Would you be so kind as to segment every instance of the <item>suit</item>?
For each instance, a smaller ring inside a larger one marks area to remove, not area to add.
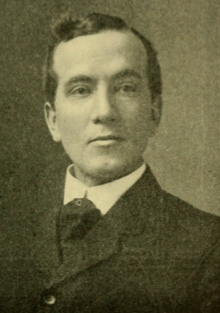
[[[62,189],[53,182],[63,183],[60,179],[50,182],[55,186],[53,190],[45,185],[36,191],[36,185],[28,183],[26,187],[22,187],[26,193],[26,204],[22,199],[17,205],[18,211],[9,208],[1,221],[4,225],[4,241],[2,245],[3,253],[1,269],[1,276],[5,284],[1,289],[0,304],[3,312],[88,312],[125,313],[142,312],[165,312],[172,313],[201,312],[208,313],[220,311],[220,218],[198,210],[186,203],[162,190],[148,167],[141,179],[125,193],[106,215],[90,231],[76,249],[73,243],[73,252],[67,259],[62,260],[56,233],[59,208],[61,204]],[[31,195],[31,203],[27,193]]]

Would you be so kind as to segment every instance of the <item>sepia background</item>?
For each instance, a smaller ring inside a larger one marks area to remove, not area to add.
[[[20,172],[27,172],[27,175],[34,175],[44,167],[56,162],[68,162],[59,145],[53,143],[46,128],[43,113],[43,105],[44,99],[41,86],[41,73],[50,22],[60,12],[70,9],[76,16],[95,11],[122,17],[150,39],[154,44],[157,51],[163,74],[163,99],[164,105],[162,121],[156,136],[151,142],[146,152],[146,159],[164,189],[204,210],[220,215],[220,106],[219,102],[220,44],[220,8],[218,0],[196,0],[192,1],[166,0],[61,0],[24,0],[20,1],[12,0],[0,0],[1,7],[0,12],[1,45],[0,52],[0,132],[1,139],[0,146],[0,198],[4,198],[7,190],[14,177]],[[31,163],[32,173],[28,172]],[[35,172],[32,171],[35,164]]]

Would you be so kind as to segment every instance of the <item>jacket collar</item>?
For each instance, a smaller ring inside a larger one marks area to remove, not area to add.
[[[74,276],[88,268],[104,260],[106,260],[119,251],[123,240],[123,236],[132,236],[140,234],[148,227],[148,223],[152,223],[157,223],[155,217],[155,209],[157,212],[157,218],[160,211],[158,203],[162,202],[162,192],[159,186],[151,172],[149,166],[143,175],[136,184],[131,187],[118,201],[111,209],[85,237],[80,248],[81,254],[76,262],[76,254],[74,251],[58,269],[53,276],[50,286],[53,286],[70,277]]]

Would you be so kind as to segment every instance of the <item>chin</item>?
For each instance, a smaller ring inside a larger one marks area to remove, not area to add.
[[[90,169],[91,176],[95,177],[100,180],[106,182],[115,180],[127,175],[128,174],[132,171],[133,171],[133,163],[126,162],[125,159],[116,159],[100,160],[100,159],[93,163],[90,163]]]

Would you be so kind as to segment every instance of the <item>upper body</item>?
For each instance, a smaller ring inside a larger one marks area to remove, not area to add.
[[[208,313],[217,312],[220,308],[220,272],[219,259],[220,249],[219,218],[194,208],[188,204],[162,190],[147,165],[146,171],[125,193],[88,233],[79,246],[72,242],[71,252],[62,258],[60,245],[58,241],[57,222],[63,202],[64,173],[58,168],[55,174],[48,170],[39,173],[36,185],[36,177],[29,178],[13,192],[10,204],[5,207],[7,214],[1,213],[1,230],[5,229],[0,238],[1,261],[0,274],[1,279],[0,294],[1,312],[95,312],[183,312],[201,312]],[[48,177],[53,178],[48,184]]]
[[[62,201],[63,185],[61,172],[57,169],[52,177],[38,172],[39,181],[34,177],[32,182],[18,188],[18,192],[1,220],[4,226],[2,276],[6,283],[2,288],[2,306],[4,311],[71,312],[184,312],[210,312],[219,308],[219,218],[202,212],[162,191],[148,168],[145,172],[108,210],[92,229],[82,238],[70,241],[68,253],[64,254],[60,248],[59,223]],[[128,26],[120,19],[99,14],[91,14],[84,19],[75,21],[70,18],[61,22],[57,25],[48,50],[45,75],[45,90],[46,94],[45,113],[47,124],[54,141],[61,142],[66,153],[74,164],[74,176],[88,188],[114,182],[136,171],[143,163],[143,153],[151,136],[156,132],[161,116],[161,84],[160,69],[155,52],[150,42],[134,29]]]

